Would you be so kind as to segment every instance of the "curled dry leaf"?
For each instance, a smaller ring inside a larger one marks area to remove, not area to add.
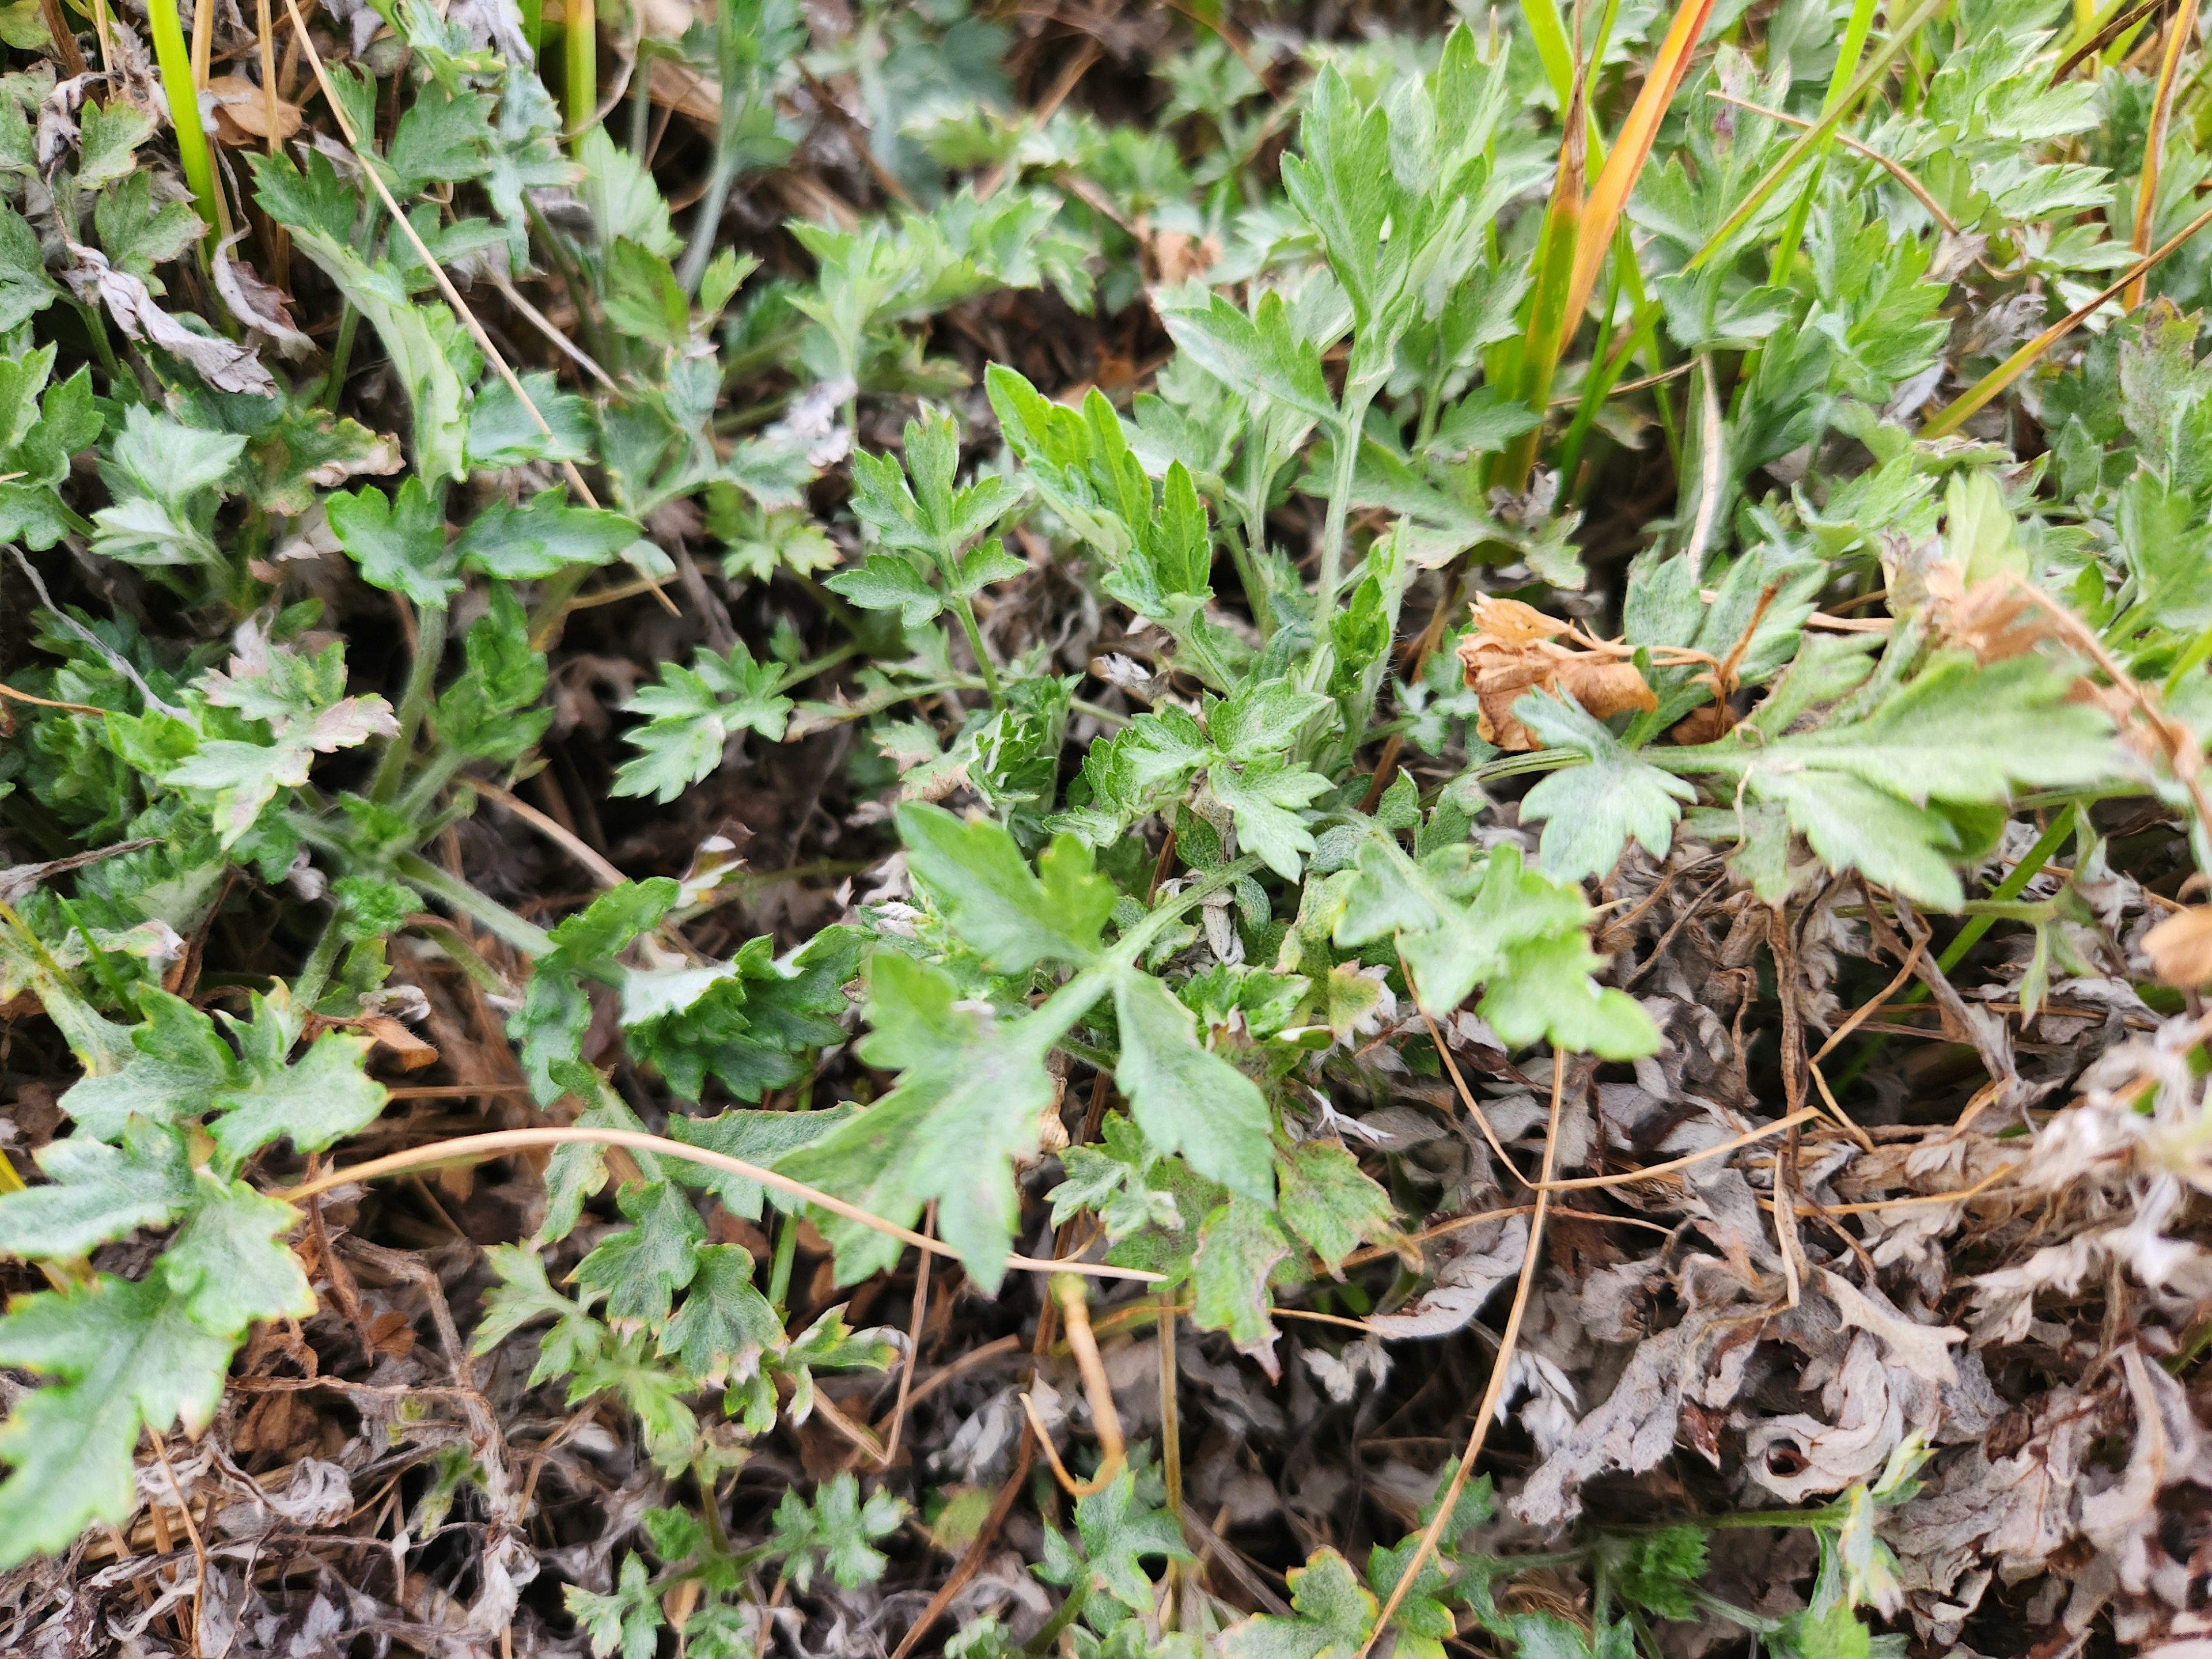
[[[293,326],[285,295],[261,279],[252,266],[232,257],[230,250],[246,234],[242,230],[222,244],[213,270],[217,290],[234,317],[249,328],[269,337],[282,356],[297,362],[313,352],[313,342]]]
[[[276,382],[252,348],[189,329],[156,305],[143,281],[133,274],[114,269],[100,251],[72,242],[67,245],[71,261],[62,274],[80,301],[102,302],[118,327],[132,339],[147,341],[187,362],[214,389],[268,396],[276,392]]]
[[[210,78],[204,94],[213,106],[217,134],[222,142],[237,148],[264,142],[271,137],[287,141],[299,130],[302,120],[301,108],[279,96],[272,100],[264,88],[240,76],[228,75]]]
[[[2193,989],[2212,982],[2212,906],[2196,906],[2172,914],[2149,930],[2142,941],[2160,981],[2181,989]]]
[[[1656,709],[1656,696],[1633,664],[1606,651],[1561,644],[1556,636],[1568,631],[1569,623],[1547,616],[1521,601],[1485,596],[1476,599],[1473,610],[1480,631],[1460,642],[1457,651],[1465,668],[1465,684],[1479,695],[1478,734],[1485,741],[1508,750],[1528,751],[1541,747],[1540,740],[1511,713],[1515,702],[1531,690],[1568,693],[1594,717],[1603,719],[1625,711]]]

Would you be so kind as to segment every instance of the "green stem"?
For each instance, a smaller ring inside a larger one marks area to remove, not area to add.
[[[335,907],[294,981],[290,990],[295,1006],[302,1011],[312,1009],[323,994],[345,939]]]
[[[554,948],[551,935],[415,853],[397,856],[392,867],[401,878],[477,923],[529,957],[546,955]]]
[[[515,987],[481,956],[459,931],[441,921],[426,917],[416,921],[416,928],[447,954],[475,984],[489,994],[507,996],[515,995]]]
[[[955,595],[951,604],[962,624],[976,661],[982,684],[994,708],[1006,706],[1003,692],[993,662],[983,641],[969,596]]]
[[[444,605],[428,605],[418,610],[416,647],[398,715],[399,732],[387,744],[372,785],[371,798],[378,802],[389,801],[397,792],[432,696],[447,635],[447,613]]]
[[[465,757],[453,747],[441,744],[425,762],[420,773],[395,805],[399,815],[410,823],[421,822],[427,816],[433,802],[465,763]]]
[[[1346,520],[1366,409],[1372,398],[1372,392],[1354,395],[1348,391],[1338,434],[1335,472],[1323,531],[1319,574],[1314,614],[1316,654],[1330,645],[1328,624],[1341,583]]]
[[[1043,1656],[1052,1651],[1061,1632],[1068,1627],[1081,1611],[1086,1601],[1090,1587],[1090,1579],[1087,1574],[1078,1578],[1053,1614],[1021,1650],[1024,1656]]]
[[[529,641],[532,650],[545,651],[558,639],[570,602],[579,592],[592,567],[581,564],[568,565],[539,584],[538,598],[529,620]]]
[[[769,1301],[780,1311],[786,1307],[793,1266],[801,1217],[796,1213],[784,1215],[780,1226],[768,1291]]]
[[[677,275],[685,295],[696,296],[705,270],[712,258],[730,190],[737,176],[743,155],[744,94],[750,84],[736,51],[737,15],[732,8],[718,8],[716,23],[720,63],[720,119],[717,129],[714,156],[708,188],[690,232],[690,240]]]
[[[855,642],[849,642],[820,657],[790,668],[778,683],[778,692],[784,691],[814,678],[858,653],[860,647]]]
[[[597,28],[595,0],[570,0],[565,28],[567,84],[567,118],[571,138],[579,138],[597,109],[598,76],[596,60]]]
[[[168,105],[182,171],[194,198],[196,208],[208,228],[202,246],[210,246],[221,219],[211,157],[201,117],[189,49],[185,39],[175,0],[149,0],[148,11],[165,98]]]
[[[88,952],[88,963],[118,1010],[127,1012],[133,1006],[131,996],[107,958],[107,954],[96,942],[71,901],[57,892],[53,896],[64,917],[82,940]]]

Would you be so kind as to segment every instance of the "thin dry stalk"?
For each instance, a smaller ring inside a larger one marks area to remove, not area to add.
[[[1111,1389],[1089,1319],[1086,1292],[1080,1280],[1069,1276],[1056,1279],[1052,1285],[1067,1329],[1067,1342],[1081,1376],[1103,1457],[1097,1474],[1088,1481],[1078,1481],[1065,1468],[1028,1391],[1020,1395],[1024,1409],[1032,1431],[1062,1487],[1074,1497],[1086,1497],[1103,1490],[1119,1477],[1127,1463],[1124,1439]]]
[[[1553,1182],[1547,1179],[1535,1183],[1533,1189],[1540,1194],[1620,1187],[1665,1176],[1784,1133],[1822,1115],[1819,1109],[1808,1107],[1796,1110],[1783,1118],[1706,1148],[1664,1163],[1619,1173]]]
[[[846,1200],[773,1170],[721,1153],[639,1131],[576,1126],[544,1126],[463,1136],[431,1143],[330,1172],[296,1187],[274,1190],[270,1195],[295,1203],[348,1183],[374,1180],[412,1170],[471,1164],[514,1152],[574,1144],[592,1144],[644,1152],[741,1176],[934,1255],[957,1260],[958,1252],[946,1244],[877,1216]],[[1058,1273],[1145,1283],[1164,1283],[1166,1275],[1142,1269],[1081,1261],[1044,1261],[1013,1254],[1006,1258],[1007,1266],[1022,1271]]]
[[[896,1398],[880,1462],[887,1468],[895,1462],[913,1387],[922,1327],[928,1306],[931,1256],[927,1251],[919,1255],[906,1351],[901,1370]],[[927,1208],[923,1228],[924,1233],[933,1233],[936,1206],[933,1200]]]
[[[1364,1659],[1437,1550],[1443,1531],[1455,1510],[1500,1402],[1535,1278],[1550,1200],[1551,1176],[1558,1142],[1567,1056],[1555,1050],[1549,1118],[1534,1206],[1515,1296],[1470,1434],[1453,1475],[1417,1546],[1353,1659]]]
[[[464,775],[454,780],[457,786],[472,790],[508,811],[562,848],[605,888],[619,887],[628,879],[622,872],[569,830],[548,815],[499,787],[471,776]]]

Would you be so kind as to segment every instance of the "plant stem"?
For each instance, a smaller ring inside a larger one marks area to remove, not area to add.
[[[954,596],[953,607],[962,623],[976,662],[983,686],[994,708],[1005,707],[1005,698],[994,664],[982,638],[969,597],[963,594]]]
[[[565,16],[565,51],[567,77],[567,117],[571,140],[580,139],[596,109],[598,89],[596,56],[596,0],[569,0]]]
[[[478,923],[526,956],[535,957],[548,954],[553,948],[552,936],[416,854],[403,854],[393,860],[392,868],[403,878]]]
[[[1087,1599],[1091,1582],[1088,1574],[1077,1578],[1054,1613],[1020,1650],[1024,1656],[1042,1656],[1053,1651],[1056,1640],[1079,1613]]]
[[[311,1009],[322,995],[345,939],[335,906],[291,986],[293,1004],[302,1011]]]
[[[784,1215],[779,1230],[768,1291],[769,1301],[780,1312],[786,1307],[801,1218],[796,1212]]]
[[[183,33],[175,0],[148,0],[148,14],[164,93],[176,137],[179,163],[202,220],[209,228],[201,246],[210,248],[222,216],[192,71],[191,54]]]
[[[1314,615],[1317,652],[1329,638],[1327,626],[1342,578],[1343,552],[1349,501],[1354,477],[1367,398],[1347,400],[1336,441],[1335,471],[1323,530]]]
[[[430,702],[447,637],[447,611],[444,605],[428,605],[418,610],[416,647],[398,715],[398,732],[388,742],[372,784],[371,799],[388,802],[398,790],[416,738]]]
[[[441,744],[428,757],[415,781],[396,803],[396,811],[410,823],[422,821],[441,790],[446,787],[465,763],[465,757],[450,746]]]

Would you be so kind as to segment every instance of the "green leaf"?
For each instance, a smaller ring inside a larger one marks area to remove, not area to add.
[[[490,468],[518,465],[532,460],[584,461],[590,458],[594,432],[590,404],[584,398],[561,390],[551,370],[537,370],[520,374],[522,389],[551,431],[543,430],[517,393],[502,377],[489,380],[478,389],[470,407],[466,457],[471,466]]]
[[[1351,1659],[1358,1652],[1380,1609],[1375,1597],[1363,1586],[1349,1562],[1333,1548],[1322,1548],[1310,1556],[1304,1567],[1291,1570],[1286,1577],[1292,1591],[1293,1616],[1255,1615],[1224,1631],[1220,1641],[1226,1659]]]
[[[1637,1541],[1614,1581],[1619,1593],[1662,1618],[1687,1621],[1698,1616],[1698,1605],[1689,1591],[1704,1579],[1707,1563],[1706,1534],[1703,1528],[1687,1524],[1668,1528]]]
[[[1173,1516],[1145,1503],[1136,1493],[1136,1472],[1127,1466],[1103,1490],[1077,1500],[1074,1517],[1092,1582],[1131,1607],[1151,1607],[1157,1590],[1140,1563],[1146,1556],[1181,1561],[1193,1559]]]
[[[905,557],[873,552],[860,565],[835,572],[824,579],[824,586],[866,610],[898,611],[902,627],[918,628],[939,614],[944,608],[943,599]]]
[[[76,182],[80,189],[89,190],[130,175],[139,167],[135,150],[154,133],[154,116],[126,98],[117,98],[104,105],[87,101],[78,112],[80,128],[80,159]]]
[[[1682,802],[1696,799],[1692,787],[1637,757],[1601,723],[1588,714],[1566,695],[1555,698],[1534,692],[1516,702],[1513,713],[1549,747],[1580,752],[1589,763],[1547,773],[1522,799],[1522,820],[1545,822],[1540,856],[1547,873],[1565,882],[1610,872],[1632,836],[1656,860],[1664,860]]]
[[[432,80],[420,83],[414,101],[398,120],[386,157],[385,172],[394,196],[404,201],[421,194],[428,185],[438,182],[457,183],[471,179],[484,170],[495,100],[490,95],[471,92],[454,95]]]
[[[296,1257],[277,1240],[299,1223],[299,1215],[288,1203],[260,1194],[245,1182],[216,1182],[161,1258],[160,1269],[183,1303],[187,1315],[203,1328],[236,1339],[256,1320],[288,1315],[301,1318],[313,1311],[316,1300]]]
[[[0,1323],[0,1364],[22,1367],[58,1380],[19,1399],[0,1435],[0,1454],[13,1468],[0,1488],[0,1569],[15,1566],[33,1554],[60,1554],[90,1521],[123,1522],[134,1505],[133,1458],[143,1425],[166,1430],[179,1420],[191,1434],[207,1425],[219,1407],[233,1344],[196,1323],[158,1272],[138,1284],[103,1274],[88,1285],[16,1298]]]
[[[967,822],[937,806],[908,801],[896,808],[896,822],[908,852],[909,866],[959,935],[999,973],[1018,974],[1046,959],[1081,965],[1097,954],[1101,930],[1116,896],[1111,883],[1092,872],[1090,850],[1072,836],[1058,836],[1040,861],[1043,879],[1031,871],[1010,833],[990,820]]]
[[[1393,938],[1407,959],[1423,1004],[1436,1014],[1457,1006],[1479,982],[1489,987],[1479,1011],[1507,1042],[1518,1047],[1547,1037],[1557,1045],[1616,1059],[1633,1059],[1656,1050],[1659,1035],[1640,1007],[1621,991],[1596,986],[1589,975],[1599,964],[1585,939],[1588,915],[1578,888],[1523,867],[1517,848],[1501,844],[1477,865],[1465,844],[1444,846],[1416,864],[1388,840],[1375,836],[1363,842],[1333,927],[1336,943],[1351,947]]]
[[[412,302],[404,283],[388,270],[370,267],[347,244],[354,208],[345,209],[344,228],[334,231],[320,220],[323,201],[284,157],[252,155],[261,205],[291,229],[295,246],[327,275],[343,295],[377,331],[413,409],[416,470],[425,480],[465,479],[468,430],[465,387],[425,308]]]
[[[315,1039],[295,1064],[247,1042],[248,1074],[240,1085],[227,1088],[214,1103],[225,1109],[210,1128],[219,1150],[234,1168],[261,1146],[287,1138],[299,1152],[320,1151],[361,1130],[380,1115],[388,1098],[384,1085],[364,1074],[363,1066],[373,1042],[368,1037],[352,1034],[327,1033]],[[271,1017],[257,1009],[257,1019],[265,1023]]]
[[[1267,1205],[1274,1196],[1270,1138],[1272,1114],[1256,1083],[1200,1043],[1191,1012],[1158,981],[1132,967],[1117,975],[1114,987],[1116,1024],[1121,1047],[1115,1076],[1137,1122],[1153,1146],[1182,1153],[1196,1170],[1247,1197]]]
[[[526,507],[515,507],[499,501],[476,515],[454,544],[453,555],[463,568],[509,580],[543,579],[571,564],[604,565],[623,553],[640,536],[635,521],[615,511],[568,507],[566,486],[556,486],[536,494]]]
[[[158,295],[166,290],[151,278],[155,267],[179,258],[205,234],[206,227],[188,204],[176,201],[155,202],[152,194],[153,173],[141,169],[103,191],[94,208],[94,223],[100,243],[112,266],[146,279],[149,291]]]
[[[1243,763],[1280,757],[1311,720],[1334,707],[1329,698],[1319,693],[1301,690],[1286,679],[1255,678],[1231,697],[1208,709],[1207,734],[1214,750],[1231,760]]]
[[[672,1115],[667,1129],[671,1138],[768,1169],[787,1153],[816,1143],[834,1127],[851,1118],[858,1109],[848,1103],[817,1110],[785,1111],[736,1109],[705,1120]],[[750,1221],[760,1221],[769,1202],[787,1214],[798,1212],[804,1201],[741,1176],[689,1164],[677,1166],[678,1178],[712,1193],[732,1214]]]
[[[683,346],[690,336],[690,305],[667,258],[628,239],[617,239],[607,253],[608,281],[602,297],[609,322],[619,331],[671,349]]]
[[[966,488],[954,485],[958,462],[958,433],[950,416],[927,410],[904,427],[905,468],[890,458],[858,452],[852,457],[853,511],[890,549],[925,555],[949,580],[957,574],[960,552],[988,531],[1015,504],[1016,494],[1006,480],[988,474]]]
[[[781,1160],[779,1171],[860,1206],[879,1218],[911,1228],[928,1200],[937,1200],[939,1235],[958,1250],[969,1275],[988,1293],[998,1289],[1021,1217],[1012,1161],[1037,1146],[1040,1119],[1057,1097],[1043,1059],[1059,1034],[1036,1018],[1000,1022],[954,1006],[961,989],[945,972],[887,949],[878,949],[869,968],[869,1017],[876,1029],[858,1046],[870,1065],[904,1068],[899,1086],[817,1142]],[[849,1283],[892,1264],[903,1247],[897,1239],[818,1211],[816,1222],[836,1245],[838,1282]]]
[[[1916,804],[1934,800],[1962,803],[2002,802],[2014,783],[2040,788],[2087,784],[2108,775],[2115,763],[2111,723],[2097,708],[2069,700],[2075,675],[2071,665],[2038,655],[2023,655],[1978,667],[1970,653],[1948,651],[1863,719],[1776,739],[1752,765],[1755,773],[1811,769],[1844,773]]]
[[[822,1483],[811,1506],[795,1492],[787,1492],[775,1513],[771,1549],[786,1555],[784,1573],[801,1592],[811,1589],[815,1571],[824,1567],[839,1585],[853,1590],[879,1578],[889,1562],[871,1543],[895,1530],[903,1520],[909,1506],[897,1496],[879,1491],[861,1500],[857,1478],[844,1471]]]
[[[782,1318],[753,1284],[754,1263],[750,1253],[738,1244],[702,1246],[696,1252],[696,1270],[681,1306],[665,1325],[659,1340],[659,1352],[678,1363],[689,1374],[709,1384],[744,1380],[757,1373],[762,1353],[784,1341]]]
[[[1363,1241],[1383,1237],[1394,1229],[1395,1209],[1388,1192],[1358,1169],[1358,1160],[1343,1146],[1320,1139],[1301,1141],[1282,1155],[1279,1164],[1281,1193],[1278,1210],[1283,1224],[1310,1246],[1333,1273]]]
[[[1856,1616],[1849,1605],[1838,1600],[1817,1613],[1808,1609],[1790,1615],[1769,1640],[1772,1650],[1788,1659],[1870,1659],[1873,1650],[1871,1632]]]
[[[106,1143],[123,1139],[133,1117],[157,1124],[180,1124],[210,1109],[216,1093],[233,1084],[238,1070],[234,1054],[222,1041],[210,1017],[157,987],[141,986],[137,994],[143,1021],[128,1033],[134,1056],[120,1071],[83,1078],[63,1097],[60,1104],[85,1133]]]
[[[668,1320],[675,1292],[693,1282],[707,1231],[684,1188],[671,1180],[629,1183],[617,1195],[617,1206],[635,1224],[610,1235],[578,1264],[572,1279],[580,1288],[605,1293],[604,1317],[618,1330],[641,1325],[659,1332]]]
[[[1212,295],[1204,307],[1166,309],[1161,317],[1180,350],[1216,378],[1241,391],[1257,392],[1314,421],[1334,425],[1339,414],[1322,373],[1319,351],[1311,342],[1297,338],[1291,331],[1288,312],[1278,290],[1267,289],[1250,317],[1219,295]]]
[[[27,1258],[64,1258],[84,1255],[99,1244],[122,1237],[137,1228],[166,1226],[198,1195],[183,1145],[176,1134],[140,1118],[128,1123],[120,1150],[84,1133],[49,1143],[34,1156],[52,1184],[0,1195],[0,1253]]]
[[[442,605],[461,586],[455,555],[447,548],[443,513],[419,477],[409,477],[392,498],[378,489],[333,492],[324,499],[330,526],[343,550],[360,568],[363,579],[379,588],[401,592],[417,605]]]
[[[1299,880],[1304,856],[1315,851],[1315,839],[1297,811],[1331,788],[1327,779],[1304,768],[1255,760],[1240,768],[1221,763],[1208,767],[1207,786],[1233,816],[1240,844],[1286,881]]]
[[[673,257],[683,244],[671,228],[670,211],[649,172],[628,150],[616,144],[602,126],[592,125],[577,143],[575,155],[586,173],[580,191],[605,247],[627,239],[662,257]]]
[[[13,331],[50,304],[60,293],[59,288],[45,269],[38,234],[17,211],[0,204],[0,330]]]
[[[1360,336],[1377,331],[1404,282],[1418,204],[1397,188],[1393,167],[1391,121],[1380,105],[1361,105],[1334,64],[1316,76],[1299,131],[1305,156],[1285,155],[1281,167],[1284,186],[1296,209],[1317,232],[1332,270],[1349,296]]]
[[[659,683],[641,687],[623,706],[625,712],[648,715],[647,723],[626,733],[629,741],[645,752],[619,768],[611,791],[617,795],[653,794],[665,804],[719,767],[726,742],[740,731],[751,730],[771,742],[781,740],[793,702],[780,692],[786,670],[775,660],[757,663],[742,641],[726,655],[702,649],[689,669],[665,663]]]
[[[585,1635],[597,1659],[620,1652],[621,1659],[655,1659],[659,1631],[665,1620],[659,1597],[650,1583],[646,1563],[635,1553],[626,1555],[615,1592],[603,1595],[574,1584],[563,1585],[564,1605]]]
[[[1271,1350],[1276,1334],[1267,1310],[1267,1282],[1275,1267],[1291,1255],[1291,1245],[1268,1206],[1245,1198],[1233,1198],[1208,1216],[1201,1229],[1193,1267],[1194,1321],[1201,1329],[1225,1331],[1240,1351],[1256,1356],[1273,1370]]]
[[[532,1386],[572,1371],[599,1352],[605,1340],[605,1328],[589,1317],[582,1306],[553,1290],[538,1251],[526,1244],[486,1246],[486,1258],[500,1281],[488,1293],[471,1346],[472,1353],[487,1354],[516,1332],[545,1317],[556,1321],[555,1328],[543,1338],[529,1381]]]

